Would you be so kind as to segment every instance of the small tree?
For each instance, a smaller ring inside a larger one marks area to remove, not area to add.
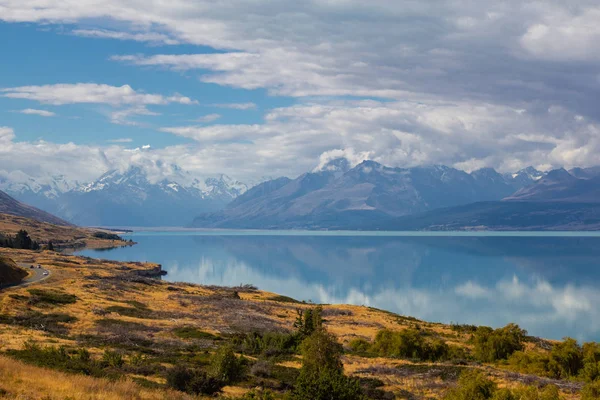
[[[301,348],[303,359],[303,363],[292,398],[298,400],[358,400],[364,398],[358,380],[344,376],[343,365],[341,361],[341,357],[343,350],[341,345],[336,341],[335,337],[321,328],[316,330],[302,343]]]
[[[49,241],[47,247],[48,250],[50,251],[54,251],[54,246],[52,241]]]
[[[217,350],[217,351],[213,356],[211,361],[210,372],[211,376],[216,378],[227,384],[235,382],[243,377],[245,367],[243,361],[236,356],[231,346],[223,346]]]
[[[316,330],[322,328],[322,307],[318,306],[313,309],[301,310],[303,309],[297,309],[297,317],[295,322],[294,327],[298,329],[299,334],[304,337],[308,337]]]
[[[567,378],[576,376],[583,367],[583,350],[576,340],[568,337],[561,342],[554,345],[551,351],[551,356],[550,367],[556,370],[556,375],[562,378]]]

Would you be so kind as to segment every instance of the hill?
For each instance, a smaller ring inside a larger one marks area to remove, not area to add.
[[[14,235],[20,230],[26,230],[32,239],[40,243],[46,243],[51,240],[56,248],[79,248],[83,247],[92,248],[110,248],[130,245],[131,243],[122,239],[113,233],[107,231],[89,228],[82,228],[69,225],[57,225],[28,218],[5,214],[0,213],[0,234],[9,235]]]
[[[16,263],[11,259],[0,255],[0,286],[14,284],[21,282],[21,280],[27,276],[27,272],[24,270],[18,267]]]
[[[537,202],[500,201],[496,202],[482,202],[453,207],[439,209],[415,215],[403,217],[383,223],[369,224],[370,229],[381,230],[437,230],[442,231],[465,230],[522,231],[587,231],[600,230],[600,204],[564,202]]]
[[[0,213],[33,219],[44,222],[62,226],[71,226],[73,225],[53,215],[41,210],[18,201],[0,190]]]

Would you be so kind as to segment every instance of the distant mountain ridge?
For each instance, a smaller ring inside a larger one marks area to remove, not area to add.
[[[223,175],[201,179],[175,167],[168,179],[154,179],[144,168],[133,166],[124,171],[114,170],[105,173],[94,181],[86,184],[67,181],[63,176],[51,176],[38,180],[17,173],[7,174],[0,174],[0,188],[5,188],[15,197],[55,214],[75,224],[89,226],[184,226],[193,216],[203,212],[219,210],[248,189],[247,185]]]
[[[209,228],[301,229],[358,229],[399,217],[438,208],[489,200],[499,200],[540,179],[544,174],[531,168],[516,173],[503,175],[490,168],[483,169],[469,173],[442,165],[410,168],[391,168],[370,160],[364,161],[353,168],[344,160],[337,159],[312,172],[304,174],[295,179],[282,178],[262,183],[236,199],[222,211],[200,215],[193,222],[191,226]]]
[[[51,223],[57,225],[67,226],[72,225],[67,222],[55,216],[31,206],[20,202],[0,190],[0,213],[29,218],[34,219],[38,221]]]

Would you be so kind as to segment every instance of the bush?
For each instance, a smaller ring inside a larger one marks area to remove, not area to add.
[[[200,330],[194,327],[185,326],[183,327],[174,328],[173,332],[176,336],[182,339],[201,339],[218,340],[219,338],[214,335]]]
[[[227,384],[236,382],[243,377],[245,370],[245,364],[244,360],[237,357],[234,352],[231,346],[227,345],[220,348],[217,351],[213,356],[211,360],[210,371],[211,376]]]
[[[364,339],[358,338],[357,339],[353,339],[349,344],[350,349],[355,353],[360,354],[365,354],[369,352],[371,348],[371,343]]]
[[[541,389],[536,387],[531,386],[515,389],[514,394],[515,400],[559,400],[561,399],[559,391],[557,387],[553,385],[548,385]]]
[[[600,399],[600,380],[591,383],[589,383],[585,386],[584,387],[581,393],[581,400],[595,400]]]
[[[370,350],[381,356],[436,361],[448,358],[450,350],[449,346],[441,340],[437,339],[428,343],[421,332],[415,329],[408,329],[398,332],[387,330],[382,330],[377,333],[375,340]]]
[[[303,358],[302,367],[291,398],[299,400],[327,400],[331,399],[346,400],[362,399],[363,396],[359,381],[345,376],[343,372],[343,366],[341,361],[342,347],[331,334],[327,333],[324,329],[317,329],[314,333],[302,342],[301,349]]]
[[[549,355],[533,352],[518,351],[509,356],[508,363],[512,369],[520,372],[539,376],[556,377],[554,373],[552,372],[550,367],[551,361]]]
[[[250,372],[253,376],[267,378],[271,376],[272,374],[273,364],[267,361],[263,360],[257,360],[252,366]]]
[[[527,333],[514,324],[510,324],[502,328],[494,330],[488,327],[479,327],[475,332],[473,337],[475,357],[483,362],[493,362],[506,359],[515,352],[523,349],[523,342]]]
[[[552,348],[550,356],[551,360],[550,368],[559,378],[567,378],[576,376],[583,367],[583,351],[575,339],[569,338],[565,338],[562,342],[555,344]]]
[[[457,387],[449,391],[444,397],[445,400],[484,400],[491,399],[496,391],[496,384],[490,380],[481,372],[474,370],[470,370],[462,373],[459,379]],[[502,394],[506,397],[501,397],[499,399],[509,400],[512,397],[507,397],[505,393]]]
[[[29,300],[31,304],[36,304],[40,303],[60,305],[71,304],[75,303],[77,301],[77,297],[74,295],[62,292],[48,290],[38,289],[29,289],[28,291],[32,296],[30,300]]]
[[[585,343],[583,346],[583,362],[584,366],[579,375],[587,382],[592,382],[600,378],[600,344],[596,343]]]
[[[123,367],[124,363],[123,355],[119,352],[109,350],[105,350],[102,359],[108,366],[118,368]]]
[[[167,385],[174,389],[192,394],[199,394],[212,395],[220,391],[224,385],[223,382],[216,378],[208,375],[206,372],[187,368],[182,366],[178,366],[170,370],[167,375]]]
[[[242,353],[250,355],[264,355],[269,357],[273,356],[289,354],[294,354],[298,352],[299,345],[301,341],[301,336],[297,333],[292,334],[274,333],[267,333],[263,334],[255,333],[250,333],[240,338],[234,338],[234,343]]]

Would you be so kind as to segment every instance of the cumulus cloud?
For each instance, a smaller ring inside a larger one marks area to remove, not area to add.
[[[163,131],[200,142],[179,159],[199,169],[199,165],[229,169],[229,165],[245,166],[244,173],[293,175],[310,169],[337,150],[360,158],[364,155],[392,166],[444,163],[470,170],[490,165],[508,172],[531,164],[541,168],[600,164],[599,111],[595,105],[600,89],[599,68],[600,40],[596,22],[600,8],[591,0],[577,0],[567,3],[554,0],[533,3],[514,0],[495,4],[452,1],[419,2],[374,0],[367,5],[357,0],[317,2],[265,1],[196,2],[148,0],[142,8],[137,0],[106,0],[101,8],[92,0],[41,0],[35,3],[12,0],[0,2],[0,19],[11,22],[64,23],[78,25],[93,20],[97,29],[76,29],[81,35],[168,44],[170,40],[185,44],[211,47],[179,54],[115,54],[114,62],[197,74],[201,81],[242,89],[264,89],[270,94],[295,97],[293,106],[268,111],[262,124],[209,127],[167,125]],[[73,102],[102,103],[123,109],[171,103],[191,104],[194,100],[178,95],[172,97],[142,93],[129,88],[79,84],[65,88],[59,86],[4,89],[2,96],[33,99],[48,104],[67,104]],[[230,108],[249,109],[256,106],[243,103]]]
[[[36,115],[44,117],[52,117],[56,115],[54,112],[52,112],[45,110],[33,109],[30,108],[17,111],[22,114],[31,115]]]
[[[115,111],[110,114],[110,119],[112,123],[120,125],[137,126],[144,125],[137,121],[131,120],[130,117],[135,116],[143,115],[144,116],[157,116],[161,114],[154,112],[147,109],[145,106],[140,105],[130,108],[128,108]]]

